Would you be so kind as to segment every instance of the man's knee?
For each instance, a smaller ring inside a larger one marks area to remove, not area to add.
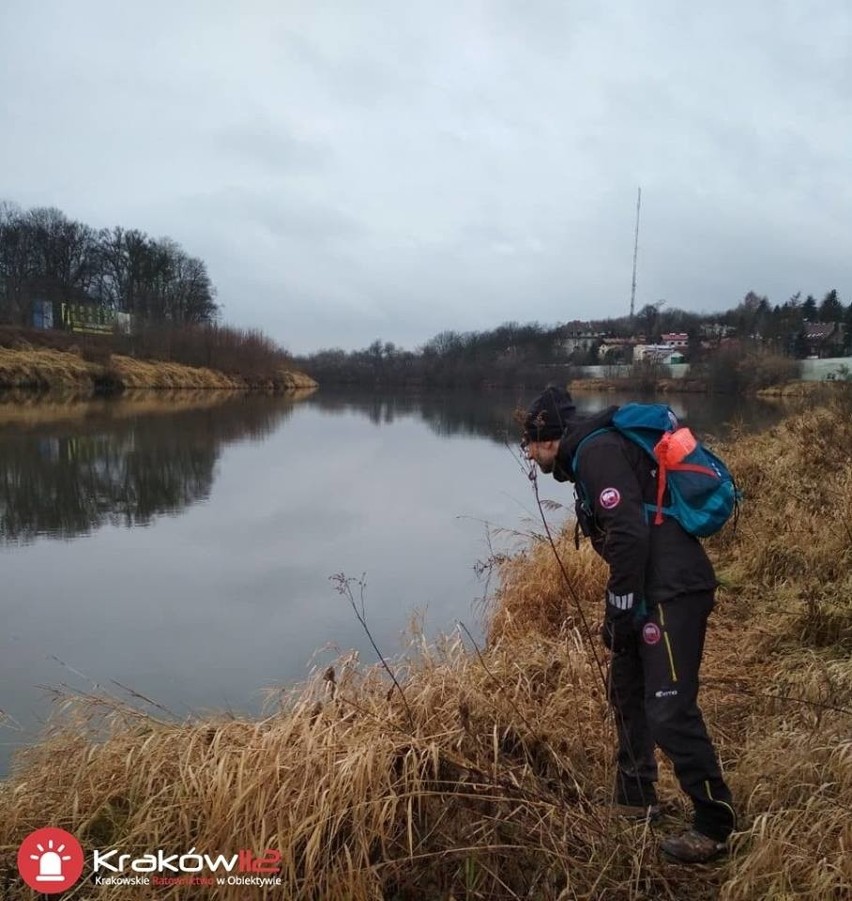
[[[645,709],[649,728],[656,744],[664,749],[685,736],[703,731],[703,720],[695,702],[695,692],[675,686],[656,691],[645,697]]]

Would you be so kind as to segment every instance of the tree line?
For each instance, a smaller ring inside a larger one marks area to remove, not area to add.
[[[0,346],[30,345],[80,351],[86,359],[106,365],[111,354],[209,367],[240,376],[259,386],[278,379],[282,370],[293,368],[288,353],[262,332],[220,325],[216,291],[203,260],[188,254],[171,238],[154,239],[140,230],[119,227],[97,230],[53,208],[24,209],[7,202],[0,202]],[[62,329],[62,307],[67,304],[103,312],[130,314],[131,328],[101,334],[82,334]],[[53,329],[35,328],[35,313],[46,305],[51,310]]]
[[[57,208],[22,209],[8,202],[0,202],[0,323],[31,327],[37,302],[51,304],[54,323],[60,323],[62,303],[88,304],[107,310],[128,313],[139,326],[180,326],[213,323],[219,314],[215,290],[203,261],[186,253],[178,243],[169,238],[155,239],[138,230],[119,227],[99,229],[71,219]]]
[[[542,366],[550,366],[552,378],[566,376],[571,365],[561,350],[561,328],[532,324],[505,323],[490,331],[461,333],[453,331],[444,331],[436,335],[415,351],[403,349],[390,342],[375,341],[363,350],[324,349],[310,355],[293,358],[295,365],[324,385],[372,385],[376,384],[454,388],[485,384],[512,386],[537,383],[541,378]]]
[[[609,338],[640,339],[644,343],[661,343],[663,334],[676,332],[688,334],[687,360],[708,365],[715,356],[734,357],[769,353],[792,360],[807,356],[806,324],[820,322],[841,324],[835,349],[839,353],[852,353],[852,302],[845,306],[834,288],[818,300],[811,294],[803,300],[800,292],[774,306],[767,297],[750,290],[736,307],[716,314],[696,313],[658,303],[645,305],[635,316],[551,325],[509,322],[487,332],[442,331],[413,352],[378,339],[364,349],[348,351],[333,347],[293,359],[297,366],[324,385],[422,385],[428,387],[452,387],[482,384],[500,386],[537,385],[545,378],[571,378],[577,366],[599,363],[598,350]],[[571,329],[581,324],[595,337],[580,347],[567,351],[565,341]]]

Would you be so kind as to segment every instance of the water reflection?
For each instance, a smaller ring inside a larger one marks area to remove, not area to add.
[[[306,402],[329,413],[354,412],[364,415],[376,426],[389,425],[400,419],[411,417],[424,421],[434,433],[441,437],[484,437],[496,442],[517,444],[518,426],[515,421],[515,411],[525,409],[538,393],[531,390],[472,392],[411,392],[399,394],[376,394],[353,392],[319,391]],[[763,429],[779,421],[784,409],[778,404],[754,398],[684,394],[650,399],[669,404],[680,418],[701,436],[723,438],[735,427],[751,430]],[[580,414],[591,414],[608,406],[649,399],[620,393],[577,393],[573,399]]]
[[[27,543],[39,536],[67,539],[86,534],[104,525],[147,526],[159,515],[173,515],[210,496],[217,460],[224,445],[245,439],[262,440],[293,412],[293,400],[228,396],[215,399],[204,398],[201,407],[173,408],[156,401],[118,401],[111,404],[73,405],[55,412],[65,415],[60,423],[37,408],[30,408],[14,422],[10,406],[0,420],[0,539],[5,543]]]
[[[66,539],[87,534],[103,525],[148,526],[159,515],[174,515],[210,497],[221,448],[234,441],[265,438],[292,413],[294,399],[242,396],[182,398],[179,405],[150,397],[82,405],[24,407],[0,401],[0,541],[26,543],[41,535]],[[409,417],[425,423],[438,437],[486,438],[494,442],[515,444],[519,434],[513,414],[528,405],[536,391],[434,392],[391,394],[319,392],[301,401],[332,416],[350,411],[367,417],[375,426],[387,426]],[[679,394],[665,399],[699,434],[722,435],[734,422],[761,429],[781,416],[779,407],[752,399]],[[583,414],[635,399],[625,395],[577,394],[574,401]]]

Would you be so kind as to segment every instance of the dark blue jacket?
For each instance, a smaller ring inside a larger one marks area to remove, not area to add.
[[[637,445],[614,430],[601,431],[583,444],[574,473],[574,459],[580,442],[610,422],[614,407],[603,413],[569,427],[561,440],[557,457],[556,478],[573,480],[577,487],[577,514],[580,527],[609,566],[607,589],[607,615],[616,620],[637,610],[643,600],[647,606],[713,590],[718,585],[713,568],[699,540],[689,534],[673,519],[666,517],[661,525],[653,525],[645,505],[656,503],[656,473],[654,461]]]

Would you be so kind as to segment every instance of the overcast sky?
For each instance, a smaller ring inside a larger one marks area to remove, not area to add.
[[[552,323],[625,314],[629,307],[637,187],[643,187],[636,307],[665,298],[668,305],[699,311],[730,309],[750,288],[780,303],[797,291],[821,295],[835,287],[846,304],[852,299],[852,6],[848,0],[724,0],[698,5],[676,0],[270,0],[99,2],[92,0],[3,0],[0,4],[0,196],[26,207],[48,204],[96,227],[121,225],[172,238],[206,261],[228,324],[261,328],[294,352],[365,346],[377,337],[413,349],[441,330],[486,330],[508,321]]]

